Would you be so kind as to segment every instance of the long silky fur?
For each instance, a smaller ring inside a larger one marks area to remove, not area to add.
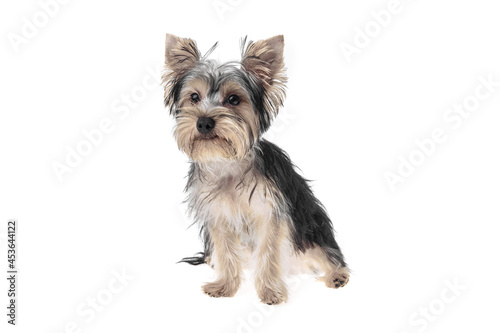
[[[269,54],[272,50],[272,46],[267,46],[261,42],[247,42],[246,37],[242,42],[242,61],[219,64],[205,58],[216,48],[217,43],[202,58],[193,41],[189,40],[180,41],[174,50],[179,57],[179,64],[183,65],[180,72],[167,72],[163,77],[165,88],[165,105],[170,108],[170,112],[180,118],[181,128],[176,129],[178,134],[186,126],[181,120],[196,116],[196,112],[186,108],[187,115],[182,116],[181,108],[177,109],[181,93],[186,81],[195,78],[202,78],[210,87],[208,95],[215,94],[223,83],[229,80],[236,82],[248,93],[259,124],[258,133],[253,133],[247,129],[242,119],[238,118],[240,124],[233,126],[235,130],[241,129],[248,134],[248,142],[240,142],[238,159],[242,159],[241,152],[246,152],[245,157],[248,161],[248,168],[242,171],[236,190],[245,188],[249,196],[249,204],[259,184],[264,190],[264,195],[270,195],[274,204],[273,213],[282,223],[289,223],[290,237],[296,254],[303,253],[315,246],[320,247],[334,266],[347,269],[346,263],[334,236],[334,232],[331,221],[323,205],[314,195],[307,181],[296,170],[289,156],[277,146],[263,139],[262,135],[269,127],[285,97],[285,86],[287,79],[282,59],[269,59]],[[195,221],[200,227],[200,235],[204,244],[204,251],[179,261],[195,265],[206,263],[212,252],[212,240],[207,225],[206,216],[200,214],[206,204],[210,204],[211,196],[209,195],[202,199],[192,196],[188,198],[191,214]],[[189,194],[195,183],[204,183],[203,175],[197,162],[191,162],[186,190]],[[276,41],[282,43],[282,36],[276,36]],[[188,145],[181,140],[180,148]],[[234,140],[244,140],[242,137]]]

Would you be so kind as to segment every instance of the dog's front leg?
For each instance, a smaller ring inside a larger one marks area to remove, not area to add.
[[[262,302],[270,305],[274,304],[278,304],[287,300],[287,291],[285,282],[283,280],[283,272],[281,260],[281,252],[284,246],[286,231],[286,223],[274,217],[268,219],[264,218],[257,221],[257,226],[259,242],[256,251],[257,259],[256,266],[256,286],[257,292]]]
[[[213,262],[217,277],[216,281],[205,284],[202,288],[203,292],[212,297],[232,297],[237,291],[241,283],[241,272],[242,268],[240,250],[240,241],[238,236],[233,227],[225,221],[218,221],[207,225],[210,234],[211,248],[211,262]]]

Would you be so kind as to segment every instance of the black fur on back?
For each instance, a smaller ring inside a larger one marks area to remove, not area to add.
[[[295,250],[303,252],[316,244],[322,248],[329,257],[331,261],[343,268],[346,266],[343,256],[337,243],[334,237],[334,230],[330,219],[324,207],[314,195],[309,185],[305,179],[296,172],[295,167],[287,153],[274,144],[266,140],[262,140],[256,150],[256,165],[259,172],[263,175],[277,188],[288,207],[290,217],[294,232],[292,234]]]

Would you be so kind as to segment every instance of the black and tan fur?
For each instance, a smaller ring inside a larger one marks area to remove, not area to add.
[[[166,34],[166,71],[163,77],[165,88],[165,104],[176,119],[174,133],[179,149],[188,155],[191,161],[187,189],[190,213],[201,228],[204,250],[199,256],[184,258],[183,262],[194,264],[209,263],[217,273],[216,281],[203,285],[203,292],[214,297],[231,297],[237,292],[242,280],[242,269],[248,266],[253,267],[257,292],[263,303],[278,304],[287,300],[287,290],[284,279],[297,264],[303,269],[324,274],[321,278],[327,287],[336,288],[344,286],[349,280],[349,271],[335,238],[331,222],[323,206],[314,196],[306,180],[299,175],[287,154],[278,147],[262,138],[263,133],[269,128],[285,97],[286,77],[283,58],[284,36],[277,36],[254,43],[243,41],[241,61],[221,64],[207,58],[216,45],[203,57],[193,40]]]

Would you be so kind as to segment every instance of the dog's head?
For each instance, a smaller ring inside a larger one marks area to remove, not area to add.
[[[163,77],[165,105],[170,109],[170,113],[175,116],[176,122],[174,133],[179,149],[187,154],[193,161],[204,162],[214,160],[243,159],[269,127],[284,99],[286,79],[283,57],[284,40],[281,35],[256,42],[242,42],[242,61],[219,64],[215,61],[206,59],[217,43],[203,57],[193,40],[167,34],[166,41],[165,61],[166,71]]]

